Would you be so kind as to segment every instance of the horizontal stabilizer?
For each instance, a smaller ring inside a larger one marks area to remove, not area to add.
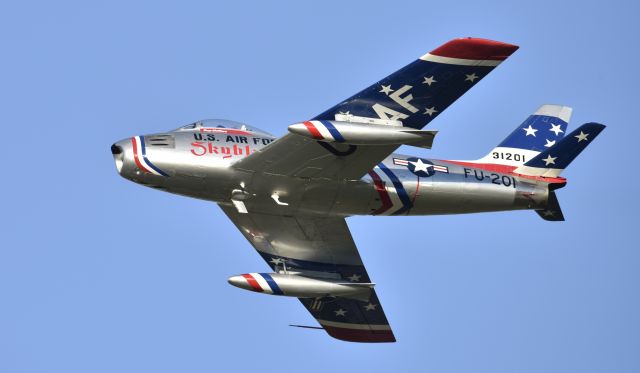
[[[542,210],[536,210],[536,213],[545,220],[550,221],[563,221],[565,220],[557,198],[555,191],[550,191],[546,209]]]
[[[606,126],[596,123],[587,123],[575,130],[565,137],[552,147],[542,152],[534,158],[515,170],[514,172],[526,175],[545,177],[557,177],[598,135]]]

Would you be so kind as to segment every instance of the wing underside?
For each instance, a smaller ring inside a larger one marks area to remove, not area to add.
[[[274,271],[282,268],[283,262],[289,271],[299,271],[311,274],[328,274],[352,283],[371,283],[370,278],[364,266],[348,228],[343,218],[291,217],[257,214],[241,214],[232,206],[220,205],[221,208]],[[301,303],[330,335],[341,340],[357,342],[394,342],[395,338],[375,291],[371,291],[371,295],[367,301],[356,300],[339,297],[331,298],[300,298]]]

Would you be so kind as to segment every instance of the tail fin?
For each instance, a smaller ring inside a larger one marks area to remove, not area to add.
[[[577,129],[561,140],[554,146],[542,152],[522,166],[513,171],[525,175],[548,177],[557,177],[598,135],[606,126],[596,123],[588,123],[581,126]]]
[[[485,163],[506,165],[518,167],[537,156],[541,152],[555,145],[565,134],[572,112],[572,108],[566,106],[554,105],[542,105],[535,113],[530,116],[508,136],[494,149],[484,157],[478,160],[479,163]]]

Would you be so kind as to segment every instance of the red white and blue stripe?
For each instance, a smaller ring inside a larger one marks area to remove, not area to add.
[[[314,139],[340,143],[345,142],[345,140],[341,133],[340,133],[330,121],[321,120],[319,121],[307,121],[303,122],[307,129]]]
[[[273,278],[267,273],[251,273],[247,274],[243,274],[242,276],[247,282],[251,286],[251,290],[257,292],[263,292],[269,294],[279,295],[283,295],[283,292]]]
[[[374,215],[399,215],[408,212],[413,206],[412,202],[407,192],[399,178],[386,166],[382,162],[367,174],[372,178],[376,190],[380,198],[382,206],[370,214]]]
[[[134,160],[138,168],[143,172],[160,176],[168,177],[169,175],[156,166],[147,158],[145,145],[144,136],[135,136],[131,139],[133,148]]]

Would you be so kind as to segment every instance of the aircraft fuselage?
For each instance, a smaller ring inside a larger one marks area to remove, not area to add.
[[[259,175],[233,168],[235,162],[258,151],[275,140],[273,136],[264,133],[222,128],[200,128],[129,138],[116,143],[112,148],[118,171],[122,176],[137,183],[168,192],[230,205],[232,197],[241,199],[249,212],[284,215],[302,214],[332,216],[373,215],[419,215],[450,214],[544,208],[548,197],[548,183],[510,173],[498,172],[462,162],[421,158],[398,154],[391,154],[361,179],[336,181],[263,173]]]

